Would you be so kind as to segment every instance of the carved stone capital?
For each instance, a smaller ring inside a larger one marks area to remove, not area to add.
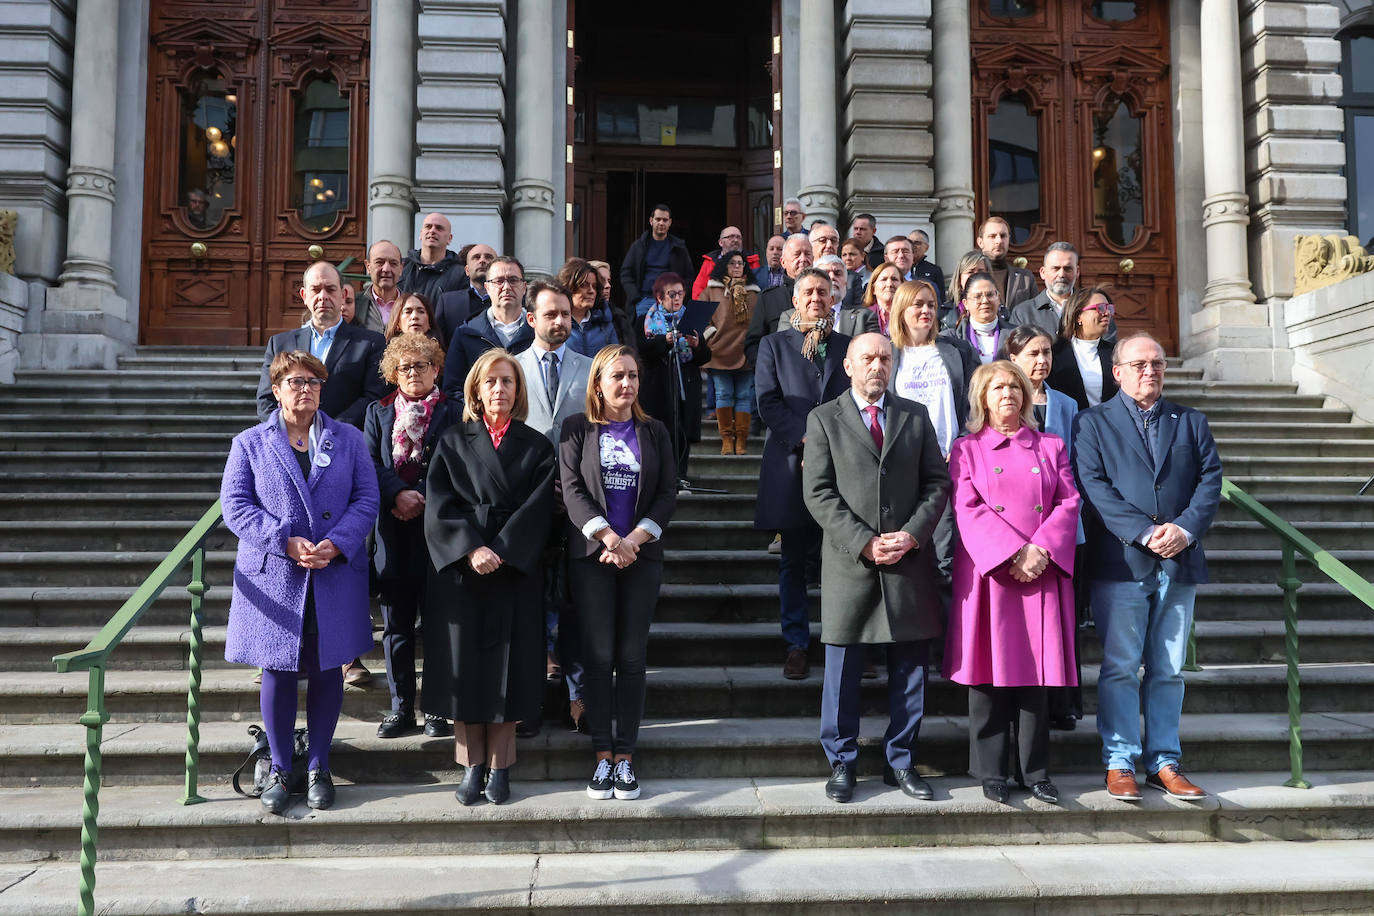
[[[1295,278],[1294,294],[1297,295],[1337,283],[1354,276],[1374,270],[1374,256],[1368,255],[1355,236],[1333,235],[1300,235],[1295,238],[1294,262]]]
[[[552,214],[555,209],[554,204],[555,190],[552,184],[539,179],[524,178],[515,180],[512,186],[511,195],[511,205],[513,211],[532,209],[542,210]]]
[[[1231,223],[1248,224],[1250,216],[1247,196],[1242,193],[1227,193],[1205,198],[1203,202],[1203,228],[1220,223]]]
[[[115,179],[112,172],[97,167],[74,165],[67,172],[67,195],[69,199],[82,196],[100,199],[113,205],[115,190]]]

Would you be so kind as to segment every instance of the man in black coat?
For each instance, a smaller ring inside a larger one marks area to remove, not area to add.
[[[781,286],[771,288],[761,293],[751,318],[750,326],[745,339],[745,354],[748,365],[755,365],[761,340],[767,335],[776,331],[780,316],[793,307],[793,282],[800,272],[812,266],[813,260],[812,247],[806,235],[798,233],[788,237],[784,245],[782,260],[786,278]]]
[[[523,267],[515,257],[502,256],[496,258],[488,269],[486,285],[492,296],[492,305],[455,330],[447,348],[442,390],[448,397],[462,401],[465,378],[478,356],[490,349],[500,347],[516,355],[529,347],[535,335],[526,319],[523,305],[526,291]]]
[[[469,282],[461,256],[447,248],[453,237],[450,221],[440,213],[432,213],[425,216],[421,230],[419,247],[410,251],[405,260],[399,286],[402,291],[421,293],[433,304],[442,293],[467,287]]]
[[[485,286],[488,271],[498,253],[490,246],[478,242],[463,247],[459,252],[469,284],[466,288],[444,292],[433,302],[435,331],[436,338],[443,343],[450,341],[456,329],[481,314],[491,303],[490,295]]]
[[[650,229],[642,234],[629,248],[622,263],[620,278],[625,295],[626,312],[641,320],[653,303],[653,285],[658,276],[665,272],[673,272],[686,280],[694,275],[691,257],[683,240],[668,233],[672,223],[671,209],[665,204],[655,204],[650,220]]]
[[[385,396],[386,387],[379,373],[379,365],[384,346],[381,334],[343,322],[341,314],[342,284],[338,270],[329,262],[319,261],[306,270],[300,295],[310,312],[310,323],[301,328],[273,335],[266,348],[257,395],[257,414],[265,422],[278,405],[271,391],[270,366],[277,353],[302,349],[321,359],[329,372],[320,397],[320,409],[331,418],[362,428],[368,404]]]

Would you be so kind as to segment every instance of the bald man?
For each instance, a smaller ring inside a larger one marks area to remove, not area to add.
[[[448,247],[454,237],[449,219],[437,212],[425,215],[421,228],[418,246],[406,256],[399,285],[402,292],[416,292],[426,296],[432,304],[445,292],[466,288],[469,281],[462,258]]]
[[[716,264],[724,253],[736,251],[743,252],[750,272],[756,274],[762,262],[757,251],[744,249],[742,232],[737,226],[727,226],[722,230],[718,240],[718,248],[702,257],[702,263],[692,287],[692,299],[699,299],[706,288]]]

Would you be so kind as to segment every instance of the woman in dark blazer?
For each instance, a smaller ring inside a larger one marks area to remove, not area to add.
[[[586,793],[593,799],[635,799],[641,794],[632,762],[644,706],[647,638],[663,576],[662,537],[677,504],[676,462],[667,428],[644,412],[638,403],[639,365],[632,348],[622,345],[603,348],[593,360],[587,387],[586,412],[569,417],[562,425],[559,449],[561,491],[568,518],[569,580],[579,622],[585,675],[583,695],[597,763]]]
[[[464,805],[475,803],[484,790],[488,801],[499,805],[510,797],[509,768],[515,761],[516,722],[539,716],[545,685],[542,560],[554,506],[555,455],[548,437],[521,422],[528,412],[527,388],[516,359],[504,349],[491,349],[477,358],[465,379],[463,423],[449,428],[440,439],[430,466],[423,527],[433,568],[425,599],[426,646],[421,705],[426,714],[455,720],[455,760],[466,768],[455,797]]]
[[[711,358],[710,346],[697,335],[683,336],[676,332],[677,323],[684,314],[685,287],[681,277],[670,272],[659,275],[654,286],[655,302],[641,324],[638,346],[643,369],[639,400],[647,414],[666,424],[674,444],[678,478],[685,487],[690,444],[700,440],[702,420],[702,392],[701,369]]]
[[[1115,343],[1104,338],[1114,315],[1114,308],[1104,288],[1091,287],[1073,293],[1065,305],[1061,320],[1060,335],[1053,348],[1051,369],[1048,381],[1053,389],[1070,397],[1077,403],[1079,410],[1085,410],[1115,396],[1119,388],[1113,376],[1112,354]]]
[[[944,337],[962,341],[968,345],[980,363],[986,365],[996,358],[1002,339],[1013,327],[1002,317],[1000,295],[995,281],[990,273],[978,272],[969,277],[965,289],[965,311],[958,319],[954,327],[943,332]]]
[[[308,806],[319,809],[331,807],[336,796],[329,770],[329,750],[343,700],[342,664],[372,649],[366,540],[378,513],[378,482],[360,431],[317,410],[327,367],[305,350],[288,350],[274,356],[267,370],[271,394],[281,405],[263,422],[234,438],[222,481],[221,494],[225,524],[238,538],[225,660],[262,668],[261,709],[272,758],[271,777],[260,801],[272,814],[283,814],[299,781],[306,783]],[[291,773],[298,689],[298,680],[307,679],[306,715],[309,738],[308,774]]]
[[[374,536],[372,563],[374,589],[379,593],[384,627],[382,641],[392,705],[377,731],[378,738],[396,738],[416,729],[415,629],[418,610],[422,603],[429,567],[423,520],[428,469],[437,442],[447,428],[461,420],[461,406],[446,397],[436,383],[442,372],[444,353],[438,342],[424,333],[412,332],[392,337],[381,359],[381,373],[396,390],[368,407],[363,433],[377,474],[381,505]],[[432,737],[451,735],[447,721],[427,715],[423,732]],[[403,297],[404,303],[419,302],[422,297],[412,294]]]

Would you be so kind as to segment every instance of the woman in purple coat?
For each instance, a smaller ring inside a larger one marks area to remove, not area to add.
[[[1056,436],[1035,431],[1031,383],[1022,370],[1011,361],[999,360],[977,368],[970,380],[968,434],[955,441],[949,456],[955,522],[959,531],[952,568],[952,600],[943,666],[944,677],[969,687],[970,772],[981,781],[986,798],[1006,803],[1010,735],[1015,735],[1023,777],[1035,798],[1057,804],[1058,791],[1048,777],[1048,688],[1076,685],[1073,573],[1079,502],[1065,443]]]
[[[273,814],[282,814],[304,774],[291,772],[298,680],[308,680],[306,710],[309,747],[307,802],[311,808],[329,808],[336,796],[329,771],[329,751],[343,699],[342,665],[372,649],[367,539],[379,509],[377,477],[360,431],[318,411],[320,392],[328,372],[322,361],[303,350],[278,353],[269,367],[270,387],[280,406],[266,421],[240,434],[233,440],[222,483],[221,499],[226,526],[239,538],[226,647],[227,661],[262,667],[261,708],[272,757],[271,778],[260,800]]]

